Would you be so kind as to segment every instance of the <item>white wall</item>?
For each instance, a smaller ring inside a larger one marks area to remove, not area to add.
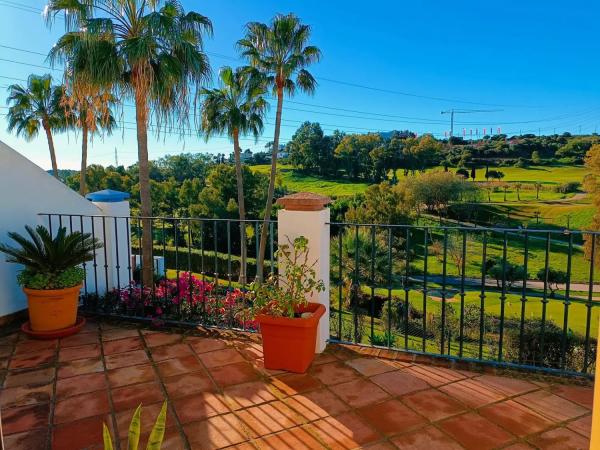
[[[307,297],[309,301],[323,304],[327,311],[320,320],[317,334],[316,353],[324,352],[330,333],[330,230],[329,224],[330,220],[330,208],[318,211],[299,211],[282,209],[278,210],[278,245],[286,245],[298,237],[303,236],[308,239],[308,263],[313,265],[317,280],[322,280],[325,286],[325,292],[314,292]],[[279,266],[280,272],[285,270],[285,266],[280,261]]]
[[[37,213],[58,213],[92,215],[103,214],[100,209],[53,177],[0,140],[0,242],[7,243],[13,243],[6,234],[10,231],[25,232],[24,225],[48,224],[47,218],[40,217]],[[21,289],[15,281],[19,266],[5,262],[5,256],[0,253],[0,317],[27,308],[26,299]]]

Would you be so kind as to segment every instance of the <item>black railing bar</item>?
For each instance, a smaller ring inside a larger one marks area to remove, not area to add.
[[[542,229],[520,228],[486,227],[472,227],[456,226],[452,227],[450,226],[403,224],[377,224],[361,223],[339,222],[330,222],[325,225],[333,225],[337,226],[342,225],[347,226],[393,228],[414,228],[423,229],[427,228],[431,231],[448,229],[446,230],[458,230],[475,231],[479,232],[488,231],[502,232],[522,234],[526,232],[531,233],[538,233],[543,234],[548,233],[565,235],[574,234],[581,234],[600,235],[600,231],[576,230],[550,230]]]
[[[240,222],[244,223],[249,222],[256,223],[254,222],[262,223],[264,219],[246,219],[242,220],[238,219],[211,218],[193,217],[158,216],[136,216],[130,215],[131,216],[100,215],[102,214],[92,215],[64,213],[36,213],[40,216],[54,216],[58,217],[60,216],[67,217],[65,216],[81,217],[98,218],[107,217],[120,219],[153,220],[172,220],[176,219],[185,221],[189,220],[198,221],[214,221],[225,222],[229,221],[234,222]],[[268,222],[278,222],[275,220],[269,219]]]

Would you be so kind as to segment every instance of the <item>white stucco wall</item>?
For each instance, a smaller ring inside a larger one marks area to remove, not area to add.
[[[92,215],[102,214],[101,210],[93,204],[48,174],[42,169],[0,140],[0,242],[7,243],[13,242],[6,236],[9,231],[25,232],[24,225],[48,224],[47,219],[40,217],[37,213],[58,213]],[[6,263],[4,254],[0,254],[0,317],[26,308],[27,304],[25,296],[16,282],[16,275],[19,269],[18,265]]]
[[[317,334],[316,353],[324,352],[330,333],[330,229],[329,225],[330,219],[330,208],[317,211],[289,211],[285,209],[278,210],[278,245],[286,245],[298,237],[303,236],[308,239],[308,263],[313,265],[317,280],[322,280],[325,286],[325,292],[314,292],[306,298],[312,302],[319,303],[325,306],[326,312],[320,320]],[[285,270],[284,266],[280,261],[279,270]]]

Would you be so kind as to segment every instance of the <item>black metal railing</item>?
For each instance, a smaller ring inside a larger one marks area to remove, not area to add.
[[[248,286],[256,275],[256,263],[262,220],[211,219],[199,218],[103,216],[45,213],[41,215],[52,233],[59,227],[66,227],[68,231],[82,231],[90,233],[102,243],[103,247],[95,252],[93,260],[82,265],[86,274],[82,290],[81,307],[85,312],[168,324],[213,326],[254,330],[255,326],[247,312],[246,295]],[[151,283],[143,280],[141,264],[144,254],[143,236],[144,226],[151,227],[154,272]],[[277,270],[275,255],[277,237],[275,223],[269,222],[267,254],[265,260],[265,276]],[[246,256],[242,257],[241,233],[246,237]]]
[[[570,374],[591,374],[595,372],[595,357],[597,346],[600,288],[594,281],[594,262],[600,262],[598,233],[579,231],[330,223],[331,245],[330,324],[332,341],[360,344],[498,365]],[[61,225],[71,231],[85,230],[105,244],[84,267],[86,278],[82,290],[82,309],[91,313],[178,325],[209,326],[253,330],[257,329],[247,312],[247,289],[256,274],[256,260],[262,221],[252,220],[157,217],[116,217],[45,213],[41,215],[53,232]],[[144,284],[139,268],[144,252],[142,237],[145,226],[150,227],[155,271],[152,282]],[[273,220],[269,225],[265,273],[276,273],[277,226]],[[240,239],[243,230],[246,236],[247,256],[242,258]]]
[[[590,374],[594,372],[599,302],[595,295],[600,289],[594,282],[594,262],[597,258],[598,233],[572,231],[336,223],[331,223],[331,334],[333,340],[514,367],[574,374]]]

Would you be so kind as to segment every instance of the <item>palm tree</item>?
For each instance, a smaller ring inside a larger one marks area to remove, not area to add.
[[[210,66],[203,48],[204,33],[212,34],[212,24],[208,18],[195,12],[186,13],[178,0],[49,0],[45,13],[49,23],[60,13],[64,13],[66,32],[50,52],[50,61],[61,60],[70,68],[72,77],[82,86],[110,91],[119,99],[132,98],[135,104],[141,209],[142,223],[142,282],[147,286],[153,284],[152,227],[151,219],[152,211],[148,149],[148,128],[150,117],[154,116],[157,131],[169,126],[184,133],[189,123],[188,114],[201,86],[210,76]]]
[[[108,92],[99,92],[84,94],[76,88],[73,93],[64,97],[63,101],[66,111],[66,116],[68,124],[81,129],[82,135],[82,153],[80,175],[80,182],[79,191],[82,196],[86,194],[87,186],[86,180],[87,170],[88,142],[89,136],[103,132],[110,134],[115,126],[116,122],[112,112],[112,108],[116,104],[116,100],[114,96]]]
[[[270,179],[257,259],[257,279],[262,281],[264,260],[268,231],[268,222],[271,215],[276,175],[277,156],[279,145],[282,110],[284,93],[292,97],[297,88],[309,94],[313,94],[317,84],[313,76],[305,68],[320,59],[321,53],[318,47],[307,45],[311,31],[310,26],[301,23],[299,18],[292,14],[275,16],[269,25],[263,23],[251,22],[246,25],[246,36],[237,43],[242,55],[247,58],[250,64],[262,77],[277,99],[277,108],[271,162]]]
[[[30,75],[26,87],[19,84],[13,84],[8,87],[9,95],[6,103],[10,106],[8,110],[8,131],[15,131],[17,136],[21,135],[28,141],[34,139],[42,128],[45,132],[50,153],[53,175],[58,179],[58,168],[53,137],[53,131],[63,131],[66,127],[64,109],[61,105],[65,87],[52,85],[52,76],[48,74],[42,76],[36,75]]]
[[[246,259],[247,255],[244,193],[239,136],[251,133],[257,139],[263,129],[263,120],[268,104],[262,96],[265,92],[263,85],[244,68],[238,68],[234,71],[231,67],[224,66],[221,70],[219,76],[222,87],[213,89],[203,89],[202,92],[205,97],[202,108],[201,127],[207,139],[212,135],[225,133],[233,140],[237,187],[238,204],[240,223],[241,266],[240,271],[240,283],[246,283]]]

